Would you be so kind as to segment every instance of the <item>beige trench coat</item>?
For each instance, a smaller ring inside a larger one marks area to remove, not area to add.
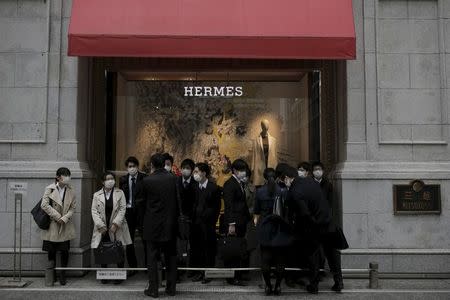
[[[63,203],[55,183],[54,183],[46,187],[41,204],[41,208],[50,216],[51,222],[48,230],[42,230],[41,235],[42,240],[45,240],[53,242],[62,242],[70,240],[76,237],[75,227],[73,223],[72,217],[75,211],[75,207],[76,203],[74,191],[69,185],[67,185],[64,199],[64,205]],[[61,225],[56,222],[61,218],[65,223]]]
[[[127,223],[125,218],[126,208],[126,200],[125,195],[122,190],[114,187],[113,202],[113,208],[111,216],[111,224],[113,223],[118,226],[116,233],[116,239],[122,242],[123,245],[127,245],[132,243]],[[103,189],[102,189],[93,194],[93,198],[91,212],[92,210],[92,216],[94,223],[93,233],[91,243],[91,248],[97,248],[101,241],[102,236],[99,230],[107,227],[106,222],[105,199]],[[111,240],[114,240],[114,234],[107,230]]]
[[[260,134],[253,142],[253,147],[252,166],[251,164],[252,170],[253,183],[256,187],[264,184],[264,179],[263,174],[265,169],[269,167],[270,168],[276,168],[278,161],[276,139],[269,134],[268,137],[269,147],[268,160],[268,164],[266,167],[265,161],[263,145],[262,138]]]

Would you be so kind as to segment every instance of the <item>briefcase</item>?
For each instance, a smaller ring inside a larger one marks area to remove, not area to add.
[[[33,209],[31,211],[33,218],[40,229],[47,230],[49,229],[51,221],[50,217],[41,207],[42,199],[40,199]],[[50,204],[51,206],[51,201]]]
[[[124,262],[124,251],[122,243],[114,237],[114,241],[110,241],[100,242],[98,248],[94,249],[94,255],[95,263],[101,265],[106,264],[104,265],[111,264],[119,264]]]
[[[246,239],[242,237],[230,236],[221,237],[218,241],[218,248],[217,246],[219,256],[221,257],[223,261],[239,261],[246,257],[247,251],[247,244]]]

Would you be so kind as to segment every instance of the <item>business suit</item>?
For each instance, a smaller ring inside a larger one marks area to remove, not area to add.
[[[323,195],[319,185],[311,177],[304,178],[296,177],[292,183],[288,195],[288,203],[289,209],[295,214],[295,223],[294,232],[299,240],[303,243],[306,257],[308,257],[308,263],[310,271],[310,284],[317,287],[319,279],[319,252],[321,240],[321,235],[327,232],[331,221],[331,212],[327,201]]]
[[[193,212],[191,236],[191,267],[215,267],[216,243],[216,223],[220,212],[221,202],[221,189],[214,183],[209,180],[200,187],[201,184],[196,183],[195,190],[195,200],[193,208]]]
[[[135,176],[135,186],[133,190],[130,185],[130,179],[131,175],[129,174],[120,177],[119,182],[119,188],[124,192],[126,199],[126,212],[125,217],[128,224],[130,234],[132,243],[126,246],[126,253],[127,259],[129,266],[134,268],[137,267],[137,260],[136,256],[134,243],[135,239],[135,233],[141,218],[139,215],[140,210],[136,207],[137,198],[141,197],[141,192],[140,192],[142,181],[147,175],[144,173],[138,172]],[[147,257],[145,249],[145,244],[144,242],[145,264],[147,263]],[[130,194],[130,187],[132,192]]]
[[[276,139],[267,132],[268,144],[268,153],[264,152],[263,139],[260,134],[254,139],[253,143],[252,160],[252,164],[253,184],[256,186],[260,186],[264,184],[264,178],[263,173],[266,168],[275,168],[278,163],[277,144]],[[266,159],[266,155],[267,153],[267,161]]]
[[[196,189],[198,185],[198,183],[192,178],[194,177],[190,177],[190,181],[185,184],[184,185],[184,180],[182,176],[181,176],[179,177],[178,178],[178,182],[181,201],[181,210],[183,214],[183,215],[187,216],[192,219],[193,209],[194,204],[196,195]]]
[[[157,259],[161,251],[164,255],[166,266],[166,280],[167,278],[166,290],[170,293],[175,293],[176,281],[177,273],[176,258],[177,251],[176,246],[176,242],[178,227],[179,206],[178,205],[179,197],[177,189],[177,178],[172,174],[163,169],[157,169],[150,175],[144,178],[142,184],[142,189],[143,195],[142,199],[145,209],[143,226],[143,239],[147,242],[148,264],[149,286],[150,293],[158,293],[158,280]]]
[[[250,215],[246,199],[245,191],[239,180],[234,175],[225,182],[223,189],[224,209],[224,219],[223,234],[228,234],[229,225],[234,224],[237,237],[244,238],[246,234],[247,224],[250,220]],[[224,267],[245,267],[247,259],[243,256],[240,261],[224,261]],[[234,284],[240,284],[239,282],[242,272],[235,272],[234,280]],[[232,283],[230,279],[228,283]]]

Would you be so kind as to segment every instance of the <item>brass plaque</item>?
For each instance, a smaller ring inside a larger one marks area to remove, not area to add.
[[[393,185],[394,205],[394,215],[413,214],[441,214],[441,193],[439,184],[426,185],[422,180],[414,180],[408,185]]]

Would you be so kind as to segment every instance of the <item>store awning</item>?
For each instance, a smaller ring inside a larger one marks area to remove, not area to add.
[[[73,0],[73,4],[68,36],[68,56],[142,57],[170,57],[288,59],[354,59],[356,54],[355,35],[352,6],[352,0]]]

